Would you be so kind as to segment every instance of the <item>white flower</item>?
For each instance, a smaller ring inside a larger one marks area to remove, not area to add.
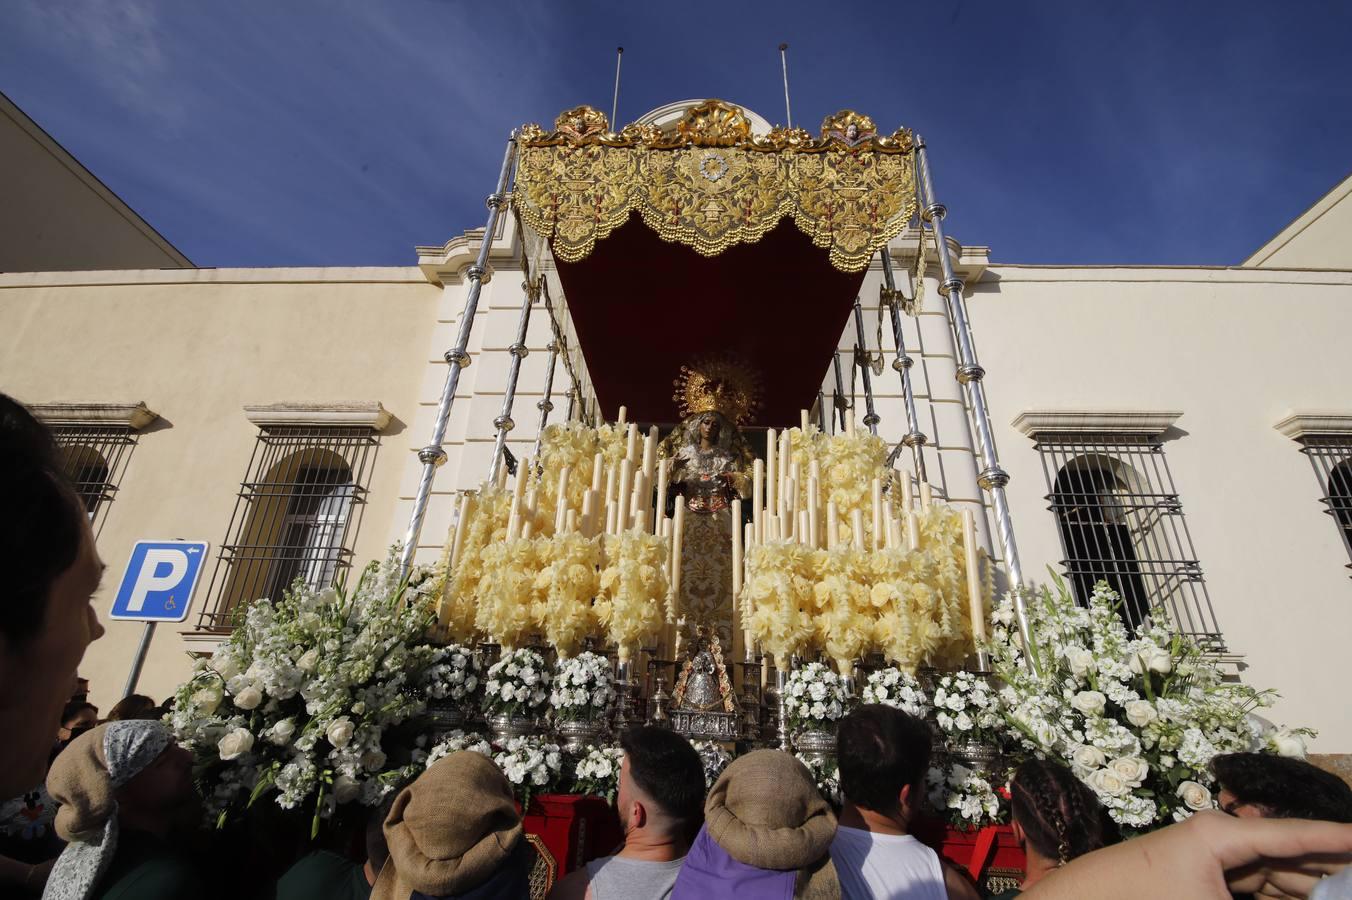
[[[1146,761],[1138,757],[1121,757],[1111,761],[1108,766],[1130,786],[1134,788],[1140,786],[1149,772],[1149,766]]]
[[[1129,792],[1129,785],[1111,768],[1101,768],[1091,773],[1085,780],[1087,784],[1099,794],[1109,797],[1119,797]]]
[[[1306,757],[1306,746],[1302,737],[1284,729],[1274,733],[1270,739],[1271,744],[1278,754],[1285,757],[1302,758]]]
[[[1214,804],[1210,790],[1198,782],[1189,780],[1181,782],[1178,786],[1176,794],[1190,810],[1198,811],[1213,808]]]
[[[1072,755],[1073,766],[1083,774],[1087,774],[1096,770],[1105,765],[1107,761],[1105,754],[1097,748],[1090,745],[1080,745]]]
[[[207,716],[213,715],[223,700],[223,692],[219,684],[212,684],[196,690],[189,699],[195,709],[200,715]]]
[[[372,772],[378,771],[385,763],[387,758],[386,754],[380,749],[371,749],[363,754],[360,761],[363,768]]]
[[[1131,653],[1128,663],[1132,672],[1139,675],[1151,672],[1162,674],[1168,674],[1172,669],[1173,660],[1169,652],[1154,644],[1144,644]]]
[[[326,737],[333,746],[340,749],[346,746],[351,740],[355,730],[354,725],[348,717],[344,716],[333,721],[326,730]]]
[[[1067,651],[1066,658],[1072,673],[1078,677],[1082,677],[1089,673],[1094,667],[1095,660],[1093,652],[1083,648],[1075,648]]]
[[[1071,700],[1071,706],[1086,716],[1099,716],[1104,712],[1107,698],[1102,692],[1092,691],[1079,691]]]
[[[1158,718],[1158,714],[1153,704],[1146,700],[1136,700],[1127,703],[1125,707],[1125,716],[1129,723],[1138,728],[1142,728],[1154,721]]]
[[[263,699],[263,693],[257,688],[250,685],[234,697],[234,704],[239,708],[247,711],[257,708],[261,703]]]
[[[240,726],[232,729],[218,741],[217,748],[219,758],[224,761],[233,760],[247,753],[252,749],[255,739],[253,734],[247,729]]]
[[[361,790],[361,784],[355,779],[346,775],[340,775],[333,781],[334,800],[339,804],[344,804],[356,799]]]
[[[317,669],[319,658],[319,654],[317,649],[311,648],[304,653],[299,659],[296,664],[297,668],[306,673],[312,673]]]
[[[500,693],[501,699],[505,702],[511,702],[515,695],[514,687],[508,683],[504,683],[501,687]]]
[[[278,746],[285,746],[290,740],[295,731],[295,724],[289,717],[278,721],[269,729],[267,737],[268,741]]]

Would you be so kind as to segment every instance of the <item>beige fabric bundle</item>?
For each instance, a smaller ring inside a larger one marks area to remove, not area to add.
[[[437,761],[398,795],[383,825],[390,855],[372,892],[372,900],[406,900],[414,890],[433,896],[461,894],[483,883],[504,864],[524,835],[508,780],[490,759],[474,751],[459,751]]]
[[[742,863],[764,869],[800,870],[794,897],[839,897],[838,880],[828,852],[838,826],[834,812],[819,792],[807,768],[791,754],[778,750],[758,750],[735,759],[724,771],[706,798],[705,815],[707,832],[730,856]]]

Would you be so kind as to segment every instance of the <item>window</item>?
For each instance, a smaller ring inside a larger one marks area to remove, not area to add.
[[[50,429],[61,453],[66,472],[90,519],[95,535],[99,534],[117,492],[142,429],[159,418],[143,404],[83,403],[34,404],[31,409]]]
[[[370,426],[263,425],[239,493],[225,541],[221,545],[199,630],[228,629],[235,614],[254,598],[279,598],[297,579],[315,588],[330,585],[351,565],[352,545],[366,497],[371,468],[378,443],[377,429]]]
[[[1122,599],[1121,615],[1129,625],[1136,625],[1156,607],[1166,611],[1177,629],[1198,639],[1204,647],[1217,652],[1225,649],[1160,438],[1157,434],[1082,432],[1038,432],[1034,434],[1050,493],[1046,496],[1058,524],[1064,555],[1062,564],[1076,596],[1083,604],[1098,581],[1105,581]]]
[[[1338,528],[1348,552],[1352,557],[1352,434],[1334,434],[1330,435],[1305,435],[1299,439],[1304,452],[1310,460],[1320,485],[1325,511],[1332,517]]]

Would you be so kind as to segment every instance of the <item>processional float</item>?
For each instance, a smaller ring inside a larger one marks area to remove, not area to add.
[[[481,490],[463,494],[442,561],[441,634],[488,647],[534,645],[568,656],[584,646],[615,654],[617,670],[616,727],[648,719],[697,737],[790,745],[783,693],[791,667],[817,658],[833,661],[845,679],[883,659],[905,666],[987,669],[981,638],[994,581],[990,561],[977,549],[971,513],[960,516],[933,497],[902,322],[923,291],[927,243],[933,244],[975,442],[979,485],[988,493],[1021,638],[1030,646],[1019,558],[963,292],[942,228],[947,209],[936,200],[925,143],[905,128],[883,136],[868,117],[847,110],[827,118],[816,138],[798,127],[755,134],[741,108],[712,99],[686,108],[677,122],[631,124],[616,132],[602,113],[585,105],[561,114],[551,132],[532,124],[514,132],[507,145],[477,259],[466,271],[467,291],[430,442],[418,452],[423,468],[401,561],[408,570],[421,531],[460,374],[471,363],[468,348],[493,236],[509,210],[522,233],[525,291],[489,470]],[[869,366],[861,367],[866,412],[859,430],[842,400],[838,339],[853,316],[859,351],[867,346],[859,289],[874,254],[881,257],[880,304],[888,309],[907,431],[894,449],[881,442]],[[544,305],[552,329],[533,455],[517,464],[505,448],[534,306]],[[910,295],[901,288],[887,245],[909,227],[920,233]],[[550,427],[555,369],[561,359],[571,380],[565,423]],[[832,364],[837,384],[829,411],[821,387]]]

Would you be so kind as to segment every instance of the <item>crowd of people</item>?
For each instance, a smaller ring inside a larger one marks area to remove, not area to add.
[[[76,670],[89,643],[104,633],[91,601],[104,571],[84,509],[67,480],[51,435],[20,404],[0,394],[0,557],[8,576],[0,618],[0,797],[13,798],[0,805],[0,896],[59,898],[366,898],[524,898],[539,889],[541,868],[504,774],[485,756],[466,750],[439,760],[368,815],[344,846],[309,847],[202,828],[189,753],[176,745],[152,697],[127,696],[101,721]],[[780,898],[974,898],[978,887],[912,834],[923,805],[931,739],[924,723],[890,706],[864,705],[839,722],[837,754],[842,795],[839,807],[822,796],[807,769],[790,754],[765,749],[737,757],[706,792],[702,761],[688,741],[671,731],[645,726],[625,732],[616,806],[624,837],[612,855],[590,861],[552,886],[552,899],[671,898],[697,900]],[[1183,823],[1123,841],[1093,792],[1059,763],[1029,760],[1009,783],[1013,831],[1028,857],[1021,895],[1032,900],[1071,898],[1282,896],[1352,898],[1352,787],[1301,760],[1236,753],[1214,760],[1220,811],[1197,814]],[[258,846],[280,843],[278,875],[256,865]]]

